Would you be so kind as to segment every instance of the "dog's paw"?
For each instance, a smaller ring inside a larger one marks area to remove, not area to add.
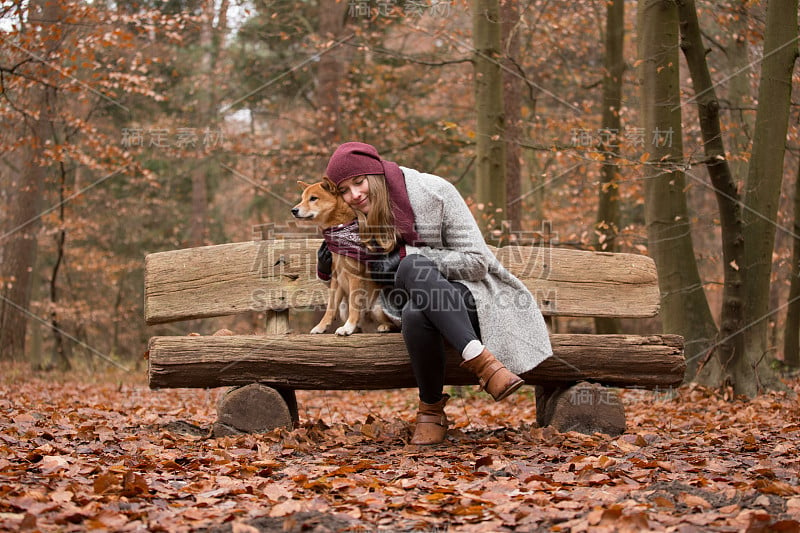
[[[310,334],[324,334],[327,328],[323,326],[318,324],[318,325],[311,329]]]
[[[344,325],[336,329],[335,334],[339,336],[350,336],[355,330],[357,326],[346,323]]]
[[[392,331],[392,325],[388,324],[381,324],[377,327],[377,331],[380,333],[387,333]]]

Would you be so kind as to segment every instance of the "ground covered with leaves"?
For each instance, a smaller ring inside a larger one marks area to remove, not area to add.
[[[799,381],[788,382],[792,392],[768,394],[751,401],[731,400],[692,385],[671,393],[623,391],[629,430],[620,437],[557,432],[536,426],[533,392],[529,387],[496,405],[486,395],[460,390],[447,409],[455,423],[445,444],[433,447],[408,446],[415,400],[414,390],[367,392],[299,392],[301,424],[296,430],[215,439],[206,437],[222,390],[149,390],[140,375],[34,375],[18,367],[3,367],[0,382],[0,530],[74,531],[78,530],[251,532],[260,531],[639,531],[799,531],[800,506],[798,441],[800,437]]]

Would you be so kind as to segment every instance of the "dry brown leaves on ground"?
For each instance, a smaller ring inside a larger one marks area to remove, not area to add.
[[[562,434],[536,426],[532,388],[496,405],[483,394],[464,393],[450,402],[447,409],[455,423],[445,445],[424,448],[407,445],[415,400],[414,390],[367,392],[298,392],[302,426],[292,431],[214,439],[205,437],[220,391],[176,390],[150,391],[139,376],[27,376],[12,367],[0,379],[0,530],[220,531],[618,531],[622,530],[793,531],[800,529],[797,441],[800,436],[800,416],[794,396],[776,392],[750,401],[726,401],[699,387],[684,387],[674,396],[642,391],[623,391],[629,431],[616,439],[603,435]]]

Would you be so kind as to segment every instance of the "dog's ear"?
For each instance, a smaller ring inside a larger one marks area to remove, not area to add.
[[[309,187],[310,185],[306,183],[301,180],[298,180],[297,182],[301,188],[301,189],[305,189]]]
[[[337,195],[338,195],[338,189],[335,183],[326,176],[323,179],[323,188],[332,194]]]

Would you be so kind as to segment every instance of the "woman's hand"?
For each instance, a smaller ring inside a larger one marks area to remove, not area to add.
[[[388,285],[394,285],[396,273],[400,262],[405,255],[404,250],[404,245],[400,245],[386,255],[367,261],[367,269],[372,280],[379,284]]]
[[[318,250],[317,255],[317,276],[321,281],[329,282],[331,278],[332,268],[332,255],[325,241],[323,241]]]

